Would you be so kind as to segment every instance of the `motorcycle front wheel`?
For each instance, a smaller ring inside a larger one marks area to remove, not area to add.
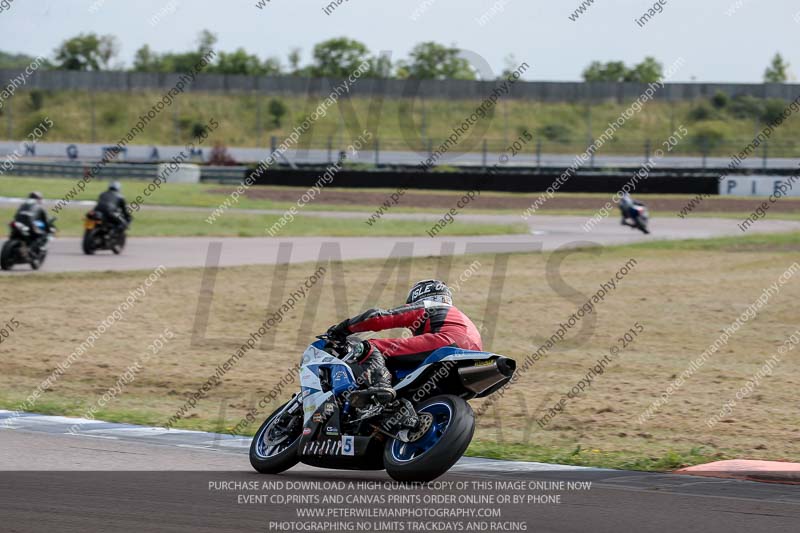
[[[417,414],[432,417],[430,427],[419,439],[408,443],[395,439],[388,441],[384,450],[384,465],[388,473],[393,479],[403,482],[425,482],[433,480],[446,472],[460,459],[472,440],[475,426],[474,412],[468,403],[462,398],[452,395],[441,395],[429,399],[416,406]]]
[[[280,407],[267,418],[256,433],[251,443],[249,455],[251,464],[256,471],[263,474],[275,474],[285,471],[299,463],[298,449],[303,425],[302,421],[303,413],[301,405],[295,405],[293,410],[283,412],[288,404],[297,401],[293,399]]]

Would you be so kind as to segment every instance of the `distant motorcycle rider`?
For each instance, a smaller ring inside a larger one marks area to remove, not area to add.
[[[377,404],[383,404],[387,413],[402,413],[401,417],[393,417],[397,422],[394,427],[383,427],[389,431],[400,428],[415,430],[420,422],[411,403],[405,399],[396,400],[396,392],[392,387],[392,376],[386,365],[388,359],[394,367],[414,367],[425,360],[433,351],[448,346],[471,350],[482,350],[482,341],[479,330],[470,319],[453,305],[452,293],[444,282],[430,279],[417,282],[409,292],[405,305],[390,310],[372,309],[329,328],[328,333],[333,338],[344,338],[353,333],[401,328],[408,328],[413,333],[411,337],[366,340],[353,349],[360,367],[360,379],[367,388],[352,394],[367,397]]]
[[[636,216],[636,207],[645,205],[640,202],[633,200],[628,193],[624,193],[619,203],[619,207],[621,212],[621,224],[635,228],[637,227],[633,220]]]
[[[117,181],[112,181],[105,192],[101,193],[94,210],[103,214],[105,220],[109,221],[117,230],[125,230],[131,222],[131,217],[128,211],[126,202],[121,193],[121,184]]]
[[[31,230],[32,242],[35,246],[41,246],[45,241],[44,237],[53,230],[46,210],[43,206],[43,197],[41,193],[37,192],[31,192],[26,200],[20,206],[15,214],[14,221],[24,224]]]

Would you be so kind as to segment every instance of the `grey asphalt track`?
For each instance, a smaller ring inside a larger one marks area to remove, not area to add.
[[[471,237],[369,237],[370,228],[365,225],[364,237],[296,237],[254,238],[176,237],[130,238],[122,255],[115,256],[109,252],[99,252],[93,256],[84,256],[79,238],[56,238],[51,244],[49,255],[40,272],[151,270],[163,264],[166,268],[193,267],[215,264],[212,243],[221,243],[218,266],[230,266],[317,261],[324,246],[341,254],[343,260],[387,258],[391,255],[423,257],[447,254],[549,251],[564,247],[619,245],[656,240],[667,240],[744,235],[737,227],[738,220],[710,218],[682,219],[675,217],[651,220],[651,235],[621,226],[615,214],[603,220],[588,233],[582,229],[589,217],[536,215],[528,219],[529,234]],[[800,230],[800,221],[761,220],[749,228],[748,233],[769,233]],[[503,215],[465,215],[461,219],[476,222],[522,222],[522,217]],[[386,218],[429,220],[432,224],[439,218],[435,215],[415,214],[397,214]],[[308,212],[312,216],[365,217],[365,213],[331,212]],[[32,273],[26,265],[20,265],[8,274],[19,275]],[[282,246],[290,242],[292,253],[288,256]]]
[[[260,494],[305,495],[316,493],[320,483],[373,481],[383,485],[374,490],[322,491],[331,494],[399,494],[403,489],[382,486],[390,480],[384,472],[327,471],[300,465],[279,476],[257,475],[250,467],[246,452],[247,439],[205,433],[86,421],[77,436],[66,433],[76,419],[23,414],[5,424],[12,413],[0,411],[0,499],[2,506],[1,531],[349,531],[345,528],[283,529],[269,523],[296,522],[307,525],[310,519],[298,519],[298,509],[312,507],[298,502],[275,503],[268,501],[244,503],[237,497],[250,491],[211,489],[213,481],[306,483],[303,488],[255,491]],[[796,532],[800,511],[800,487],[666,474],[634,472],[472,458],[464,458],[438,482],[471,484],[469,491],[430,487],[419,494],[482,494],[473,484],[524,481],[527,487],[513,493],[528,496],[550,496],[552,500],[518,505],[489,505],[502,510],[502,516],[488,522],[524,524],[527,531],[562,532]],[[584,490],[532,488],[532,482],[558,484],[582,481]],[[483,505],[420,505],[413,508],[487,508]],[[414,520],[431,528],[438,524],[456,524],[458,520]],[[341,509],[377,508],[382,506],[346,504],[333,507]],[[421,531],[452,531],[457,529],[417,529]]]

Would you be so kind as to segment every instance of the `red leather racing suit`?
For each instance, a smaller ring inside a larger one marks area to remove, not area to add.
[[[342,324],[351,333],[371,331],[379,331],[396,328],[409,328],[414,336],[403,338],[381,339],[369,339],[370,345],[394,363],[407,364],[417,364],[421,362],[436,349],[447,346],[471,350],[482,350],[482,341],[478,329],[468,317],[455,307],[442,303],[430,301],[422,301],[388,310],[371,309],[357,316],[347,320]],[[362,360],[369,356],[369,351]]]

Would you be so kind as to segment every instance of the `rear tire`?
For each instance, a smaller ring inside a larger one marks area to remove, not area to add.
[[[95,251],[94,244],[94,234],[95,230],[85,230],[84,235],[82,242],[82,247],[84,254],[89,255],[93,255]]]
[[[417,413],[432,412],[446,413],[449,409],[449,422],[433,445],[418,455],[407,456],[408,450],[403,448],[403,443],[394,439],[387,442],[384,451],[384,464],[388,474],[395,480],[403,482],[425,482],[433,480],[448,471],[461,457],[471,442],[474,433],[475,423],[474,412],[468,403],[462,398],[451,395],[441,395],[429,399],[416,406]],[[423,442],[436,427],[429,430],[418,442]]]
[[[293,442],[275,455],[265,456],[260,452],[260,446],[266,430],[278,413],[287,405],[283,404],[265,420],[256,433],[251,443],[249,455],[251,464],[256,471],[263,474],[277,474],[295,466],[299,461],[298,451],[302,428],[302,420],[301,420],[296,436],[292,435]],[[302,418],[302,408],[297,411],[296,416]]]
[[[7,240],[4,244],[0,253],[0,269],[5,270],[11,270],[15,263],[15,258],[17,251],[18,243],[12,240]]]

